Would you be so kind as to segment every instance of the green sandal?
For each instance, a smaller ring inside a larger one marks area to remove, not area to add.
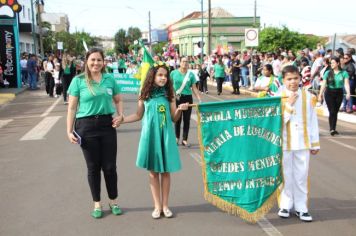
[[[91,216],[96,219],[101,218],[103,215],[102,209],[100,208],[96,208],[91,212]]]
[[[111,210],[112,214],[116,215],[120,215],[122,214],[122,210],[120,208],[117,204],[112,204],[114,205],[109,204],[109,206]]]

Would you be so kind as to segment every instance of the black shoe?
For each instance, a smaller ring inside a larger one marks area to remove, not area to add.
[[[236,94],[236,92],[231,92],[231,94]]]
[[[288,210],[286,209],[280,209],[278,213],[278,216],[282,218],[289,218],[290,214]]]
[[[220,95],[222,93],[218,92],[217,95]]]
[[[330,133],[331,136],[333,136],[337,133],[336,132],[335,130],[331,130]]]
[[[298,218],[299,216],[299,219],[305,222],[312,222],[312,216],[307,212],[303,213],[296,211],[295,213]]]
[[[335,135],[339,135],[339,132],[335,130],[335,132],[334,130]]]

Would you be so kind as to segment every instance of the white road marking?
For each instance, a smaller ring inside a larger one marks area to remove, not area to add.
[[[61,117],[62,116],[54,116],[50,117],[46,117],[38,124],[21,138],[20,141],[31,140],[39,140],[44,139],[44,137],[55,124]]]
[[[333,142],[342,146],[350,149],[356,151],[356,147],[350,146],[352,145],[345,144],[341,142],[334,139],[329,138],[329,139],[326,140]]]
[[[277,230],[269,221],[267,218],[263,217],[257,222],[258,224],[263,230],[267,235],[272,236],[282,236],[282,233]]]
[[[59,98],[42,114],[41,113],[41,117],[45,117],[49,115],[48,114],[55,108],[55,106],[63,99]]]
[[[0,128],[4,127],[5,126],[12,121],[13,121],[13,119],[10,119],[6,120],[0,120]]]
[[[192,158],[201,166],[202,164],[200,155],[196,153],[192,152],[189,153]]]

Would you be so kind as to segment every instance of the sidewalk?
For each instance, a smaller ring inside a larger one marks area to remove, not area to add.
[[[351,114],[345,113],[343,112],[339,112],[338,115],[338,120],[356,124],[356,115],[355,113]],[[329,113],[325,103],[323,103],[323,105],[319,107],[317,107],[317,112],[318,116],[328,117],[329,115]],[[249,95],[253,97],[257,97],[257,92],[251,91],[247,89],[243,88],[240,88],[240,93],[242,94]],[[224,82],[223,87],[223,89],[231,92],[233,91],[232,88],[231,84],[228,82]],[[216,83],[213,81],[208,80],[208,85],[215,86],[216,88]]]
[[[27,90],[27,87],[23,87],[21,88],[0,88],[0,106],[5,104],[13,100],[16,96],[17,95]]]

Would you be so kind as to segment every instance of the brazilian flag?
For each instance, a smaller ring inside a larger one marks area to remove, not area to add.
[[[138,73],[133,76],[141,81],[141,89],[143,85],[146,78],[146,76],[150,68],[154,63],[154,61],[152,57],[145,47],[146,46],[142,45],[143,51],[143,57],[142,62],[139,69]]]

